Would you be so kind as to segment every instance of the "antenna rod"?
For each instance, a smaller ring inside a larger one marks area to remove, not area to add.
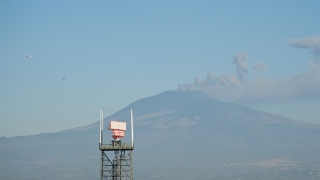
[[[102,135],[103,127],[103,111],[101,108],[100,113],[100,145],[102,145],[102,137],[103,133]]]
[[[104,128],[103,121],[104,117],[103,113],[103,109],[101,109],[101,114],[102,112],[101,119],[102,124],[101,122],[102,125],[101,128],[101,145],[103,142],[103,126]]]
[[[134,139],[133,126],[133,115],[132,108],[130,109],[131,119],[131,127],[132,141],[132,147],[134,143]]]

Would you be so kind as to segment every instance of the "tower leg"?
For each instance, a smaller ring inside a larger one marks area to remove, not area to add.
[[[103,155],[104,153],[101,149],[101,160],[100,173],[100,180],[103,180]]]

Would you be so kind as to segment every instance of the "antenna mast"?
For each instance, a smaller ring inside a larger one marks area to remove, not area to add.
[[[99,145],[101,145],[103,140],[102,137],[103,139],[103,109],[101,109],[100,112],[100,140]]]
[[[133,125],[133,114],[132,109],[130,109],[130,113],[131,117],[130,115],[131,119],[130,117],[131,121],[131,130],[132,144],[132,148],[134,145],[134,138]]]

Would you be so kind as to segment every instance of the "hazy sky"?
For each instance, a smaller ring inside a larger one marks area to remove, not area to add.
[[[19,1],[1,0],[0,5],[0,136],[28,135],[46,132],[52,132],[87,125],[99,120],[99,108],[121,108],[136,100],[170,90],[200,89],[212,94],[216,98],[229,102],[236,102],[254,108],[308,122],[319,122],[319,102],[320,0],[292,1],[169,1],[47,1],[39,0]],[[23,54],[32,56],[32,58],[22,57]]]

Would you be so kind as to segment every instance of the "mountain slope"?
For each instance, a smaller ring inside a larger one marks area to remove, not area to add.
[[[194,124],[209,124],[232,125],[245,125],[255,127],[260,127],[275,124],[284,124],[289,126],[293,126],[301,128],[320,128],[314,124],[310,124],[297,121],[281,116],[255,110],[233,103],[225,103],[211,97],[200,91],[167,91],[158,95],[136,101],[123,109],[133,108],[134,112],[135,126],[153,128],[166,128],[176,126],[186,126]],[[128,115],[122,110],[107,118],[105,121],[112,119],[124,119],[128,121]]]

